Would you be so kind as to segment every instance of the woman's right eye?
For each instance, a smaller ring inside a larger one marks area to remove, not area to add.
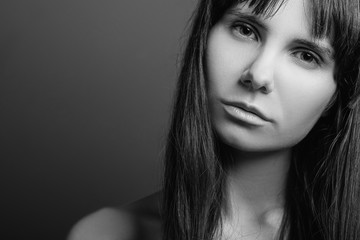
[[[257,30],[254,30],[252,26],[248,24],[244,23],[236,23],[232,25],[232,30],[236,36],[243,38],[244,38],[256,41],[258,40],[258,35],[256,31]]]

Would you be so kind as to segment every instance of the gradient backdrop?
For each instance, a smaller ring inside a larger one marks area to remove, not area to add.
[[[185,26],[196,4],[194,0],[1,0],[0,5],[0,153],[1,218],[0,238],[5,240],[22,239],[64,239],[72,225],[81,217],[103,206],[117,206],[149,194],[160,188],[163,149],[174,87],[178,70],[178,54],[184,42]]]

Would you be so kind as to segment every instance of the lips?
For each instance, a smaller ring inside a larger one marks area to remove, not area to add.
[[[253,114],[258,117],[264,121],[271,122],[272,120],[264,114],[264,113],[254,106],[247,104],[243,102],[236,102],[226,101],[222,101],[222,103],[228,106],[238,108],[242,110],[251,114]]]

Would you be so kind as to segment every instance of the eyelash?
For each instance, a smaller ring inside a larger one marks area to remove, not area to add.
[[[308,50],[302,49],[300,49],[295,51],[291,54],[298,58],[301,62],[303,62],[307,64],[312,64],[321,65],[322,61],[321,57],[319,56],[315,53],[311,52]],[[300,57],[301,56],[295,56],[299,54],[303,54],[302,56],[303,58],[305,54],[306,55],[312,59],[310,60],[305,60]]]
[[[247,23],[241,22],[235,22],[231,27],[232,31],[234,31],[234,34],[243,38],[249,38],[256,41],[259,40],[259,35],[257,31],[254,27]],[[247,31],[251,31],[249,32],[254,35],[254,37],[250,37],[246,34],[241,33],[242,29],[243,30],[246,29]]]

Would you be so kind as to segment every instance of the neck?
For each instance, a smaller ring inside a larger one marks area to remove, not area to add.
[[[226,182],[226,199],[225,212],[226,218],[236,220],[236,216],[258,222],[263,220],[274,212],[279,212],[279,209],[283,209],[285,198],[285,192],[287,175],[290,164],[291,153],[291,149],[286,150],[262,153],[255,153],[235,152],[233,155],[234,159],[233,163],[228,170],[228,176]]]

